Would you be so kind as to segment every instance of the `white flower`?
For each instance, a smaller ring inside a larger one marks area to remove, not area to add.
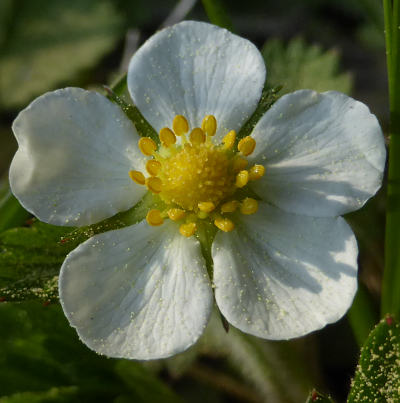
[[[158,194],[166,208],[152,208],[143,221],[131,226],[94,236],[70,253],[62,266],[59,285],[61,303],[68,319],[83,341],[95,351],[113,357],[148,359],[167,357],[184,350],[196,342],[206,326],[213,304],[213,293],[200,243],[196,236],[204,225],[217,230],[212,246],[213,283],[217,305],[228,321],[242,331],[267,339],[286,339],[300,336],[338,320],[350,306],[357,287],[357,244],[352,231],[340,215],[360,208],[380,187],[385,159],[384,141],[378,122],[365,105],[337,92],[317,93],[304,89],[281,97],[257,124],[251,135],[235,146],[236,133],[255,110],[261,94],[266,74],[262,56],[250,42],[212,25],[196,22],[184,22],[154,34],[132,57],[128,75],[128,87],[133,100],[149,123],[161,134],[161,147],[148,138],[140,138],[135,128],[119,107],[97,93],[71,88],[50,92],[33,101],[15,120],[13,127],[19,146],[10,170],[10,180],[13,192],[24,206],[41,220],[52,224],[82,226],[94,223],[134,206],[148,190]]]

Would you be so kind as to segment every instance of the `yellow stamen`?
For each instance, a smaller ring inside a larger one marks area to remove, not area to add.
[[[152,176],[156,176],[160,170],[161,168],[161,164],[159,161],[152,159],[150,160],[148,160],[146,164],[146,169],[148,173]]]
[[[240,211],[242,214],[249,215],[256,213],[258,209],[258,204],[257,200],[250,198],[245,198],[242,202],[241,204]]]
[[[176,143],[176,137],[174,133],[169,128],[165,127],[161,129],[159,133],[159,137],[162,144],[166,147],[168,147]]]
[[[216,218],[214,221],[214,225],[221,230],[225,232],[229,232],[233,230],[234,228],[234,223],[230,220],[231,219],[219,217],[221,218]]]
[[[246,168],[248,164],[248,162],[246,159],[239,157],[235,158],[235,159],[233,163],[233,170],[236,172],[238,172]]]
[[[139,141],[138,143],[140,151],[145,155],[147,156],[151,156],[157,149],[157,145],[156,144],[151,138],[147,137],[142,137]]]
[[[182,208],[188,211],[198,212],[198,204],[205,201],[212,202],[216,206],[232,195],[236,191],[235,182],[235,175],[232,171],[231,156],[219,148],[203,143],[199,145],[186,143],[183,147],[178,145],[176,152],[168,158],[161,160],[162,168],[157,176],[163,181],[163,188],[160,194],[161,199],[167,204],[172,204],[176,207]]]
[[[190,134],[190,141],[194,144],[200,144],[205,142],[206,138],[206,137],[203,130],[200,128],[194,128]]]
[[[207,136],[214,136],[216,132],[217,127],[217,123],[216,118],[212,115],[208,115],[206,116],[205,116],[202,122],[202,128],[204,132],[205,132]]]
[[[251,154],[254,150],[256,145],[256,141],[251,137],[249,136],[247,136],[245,137],[239,141],[238,145],[238,149],[243,155],[247,156]]]
[[[190,223],[182,224],[179,229],[180,233],[184,236],[189,237],[193,235],[196,231],[197,228],[196,223],[192,222]]]
[[[160,193],[162,189],[162,182],[160,178],[156,177],[151,177],[146,179],[146,185],[148,189],[154,193]]]
[[[261,178],[265,173],[265,168],[263,165],[259,165],[257,164],[252,167],[249,172],[249,179],[252,180],[256,180]]]
[[[198,207],[200,211],[208,213],[214,210],[215,208],[215,204],[212,202],[199,202],[198,205]]]
[[[243,170],[239,172],[236,177],[236,181],[235,183],[236,187],[240,188],[245,187],[249,180],[249,172],[245,170]]]
[[[178,115],[174,117],[172,126],[173,128],[174,133],[178,136],[181,136],[185,134],[189,131],[189,125],[185,117],[181,115]]]
[[[225,149],[230,149],[234,146],[236,139],[236,134],[235,130],[231,130],[231,131],[227,133],[224,137],[222,141]]]
[[[177,221],[183,218],[186,214],[187,213],[183,210],[178,208],[172,208],[167,211],[167,213],[169,218],[174,221]]]
[[[140,185],[144,185],[145,183],[145,178],[142,172],[138,171],[131,170],[130,172],[129,170],[129,175],[131,179],[135,182]]]
[[[235,225],[229,214],[239,210],[244,214],[254,214],[258,208],[258,202],[248,197],[241,201],[231,199],[238,189],[246,186],[249,180],[255,180],[260,178],[266,173],[263,165],[255,165],[247,170],[248,162],[246,156],[251,154],[255,150],[256,142],[252,137],[248,136],[236,143],[237,135],[234,130],[228,131],[220,144],[214,144],[212,137],[217,133],[217,122],[214,116],[210,115],[205,116],[200,127],[190,128],[189,123],[183,115],[177,115],[173,120],[171,129],[165,127],[160,130],[159,135],[161,146],[158,152],[158,146],[151,138],[146,137],[139,139],[139,147],[142,153],[153,158],[149,158],[146,162],[146,172],[134,171],[129,171],[130,177],[137,183],[146,185],[148,190],[156,194],[166,205],[165,209],[152,209],[146,214],[146,219],[149,224],[154,226],[161,225],[166,218],[178,223],[180,234],[186,237],[190,237],[196,233],[198,224],[203,220],[213,224],[220,230],[226,232],[234,230]],[[238,151],[232,151],[236,144]],[[177,136],[181,137],[177,145]]]
[[[239,202],[235,200],[233,200],[228,202],[227,202],[222,205],[221,208],[221,212],[224,213],[231,213],[235,211],[239,205]]]
[[[156,209],[151,209],[153,210],[149,210],[146,216],[146,220],[149,225],[154,226],[158,226],[162,225],[164,220],[162,218],[160,210]]]

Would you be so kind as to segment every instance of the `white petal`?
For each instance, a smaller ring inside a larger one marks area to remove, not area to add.
[[[357,287],[357,246],[355,238],[350,228],[342,218],[315,218],[287,213],[261,202],[259,211],[254,215],[243,218],[232,233],[217,233],[213,246],[215,295],[218,306],[227,320],[242,331],[267,339],[286,339],[301,336],[336,321],[343,316],[351,304]]]
[[[222,135],[232,129],[238,130],[254,111],[259,100],[265,79],[265,65],[261,55],[255,46],[248,41],[216,26],[200,22],[186,21],[156,33],[135,53],[131,60],[128,75],[128,87],[133,100],[145,117],[158,132],[164,126],[170,127],[175,114],[183,114],[188,120],[192,127],[199,127],[205,115],[212,114],[217,118],[219,129],[218,133]]]
[[[254,183],[253,188],[264,199],[289,212],[317,216],[335,216],[360,208],[381,186],[386,154],[383,136],[378,121],[365,105],[343,94],[335,92],[317,93],[306,89],[281,97],[262,118],[256,126],[253,133],[257,146],[252,159],[266,166],[266,173],[262,179]]]
[[[38,98],[19,114],[13,124],[13,130],[19,144],[19,148],[12,162],[10,170],[10,182],[12,190],[23,206],[41,220],[52,224],[81,226],[94,223],[132,207],[144,195],[145,189],[134,183],[129,176],[129,169],[143,169],[143,158],[140,154],[137,144],[139,137],[133,125],[119,107],[109,101],[98,93],[86,91],[78,88],[68,88],[47,93]]]
[[[211,287],[198,241],[194,237],[186,238],[179,234],[175,223],[166,223],[160,227],[151,227],[144,221],[136,225],[122,229],[101,234],[90,239],[69,254],[61,269],[60,282],[60,299],[65,313],[70,322],[76,329],[83,342],[99,353],[112,357],[119,357],[135,359],[151,359],[168,357],[186,349],[196,342],[207,324],[213,301]]]

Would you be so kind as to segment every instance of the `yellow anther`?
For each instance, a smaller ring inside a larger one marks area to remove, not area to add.
[[[169,218],[174,221],[177,221],[181,219],[185,216],[186,212],[184,210],[177,208],[172,208],[167,211],[167,213]]]
[[[230,149],[234,146],[236,139],[236,134],[235,130],[231,130],[231,131],[227,133],[224,137],[222,141],[225,149]]]
[[[255,165],[249,170],[249,179],[252,180],[256,180],[261,178],[265,173],[265,167],[262,165],[257,165],[259,164]]]
[[[174,117],[172,126],[173,128],[174,133],[179,136],[181,136],[185,134],[189,131],[189,126],[187,121],[185,117],[181,115],[178,115]]]
[[[205,142],[206,138],[206,137],[203,130],[200,128],[194,128],[190,134],[190,141],[194,144],[200,144]]]
[[[241,204],[240,211],[242,214],[249,215],[256,213],[258,209],[258,204],[257,200],[250,198],[245,198],[242,202]]]
[[[215,208],[215,204],[212,202],[199,202],[198,205],[198,207],[200,211],[208,213],[214,210]]]
[[[202,128],[206,135],[210,136],[214,136],[216,132],[217,127],[217,123],[216,118],[212,115],[209,115],[205,116],[202,122]]]
[[[196,231],[197,228],[196,223],[192,222],[190,223],[182,224],[179,229],[180,232],[182,236],[188,237],[192,236]]]
[[[154,193],[160,193],[162,189],[162,182],[160,178],[156,177],[151,177],[146,179],[146,185],[149,190]]]
[[[243,170],[239,172],[236,177],[236,181],[235,183],[236,187],[241,188],[245,186],[248,183],[249,179],[249,173],[247,170]]]
[[[148,160],[146,164],[146,169],[148,173],[152,176],[156,176],[160,170],[161,168],[161,164],[159,161],[152,159],[150,160]]]
[[[145,184],[145,180],[146,180],[143,174],[139,171],[137,171],[131,170],[130,172],[129,170],[129,175],[132,180],[138,184],[143,185]]]
[[[222,205],[221,208],[221,212],[224,213],[231,213],[235,211],[239,205],[239,202],[235,200],[233,200],[228,202],[227,202]]]
[[[168,147],[176,143],[176,137],[174,133],[169,128],[165,127],[161,129],[159,133],[159,137],[162,144],[166,147]]]
[[[157,145],[156,144],[151,138],[147,137],[142,137],[139,141],[138,143],[140,151],[145,155],[147,156],[151,156],[157,149]]]
[[[229,219],[220,217],[221,218],[216,218],[214,221],[214,225],[221,230],[225,232],[229,232],[233,230],[234,228],[235,227],[233,222]]]
[[[149,210],[146,216],[146,220],[149,225],[154,226],[158,226],[162,225],[164,220],[162,218],[160,210],[156,209],[151,209],[153,210]]]
[[[248,164],[248,161],[245,159],[240,157],[236,157],[234,161],[233,162],[233,170],[236,172],[240,171],[246,168]]]
[[[254,150],[256,145],[256,141],[251,137],[249,136],[247,136],[245,137],[239,141],[238,145],[238,149],[243,155],[247,156],[251,154]]]

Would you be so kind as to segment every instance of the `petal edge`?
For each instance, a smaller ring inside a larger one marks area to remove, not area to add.
[[[161,227],[151,227],[144,221],[133,226],[95,236],[70,253],[62,266],[60,278],[60,299],[65,313],[71,325],[75,327],[82,341],[90,348],[99,353],[112,357],[146,360],[167,357],[185,350],[195,343],[202,333],[208,321],[213,302],[211,288],[198,241],[191,238],[187,239],[180,235],[175,224],[166,223]]]

